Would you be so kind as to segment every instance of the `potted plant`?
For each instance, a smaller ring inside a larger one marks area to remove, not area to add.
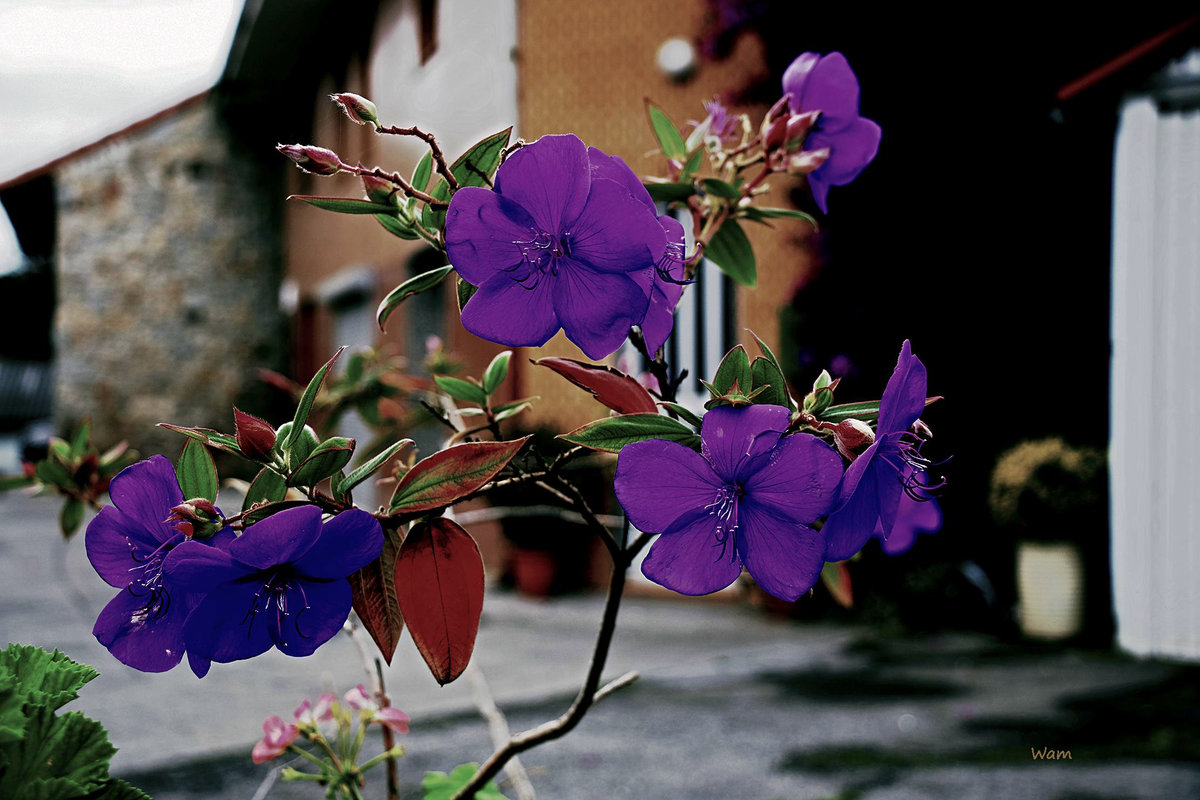
[[[1105,520],[1106,455],[1099,448],[1073,447],[1059,437],[1022,442],[1001,456],[992,473],[989,502],[995,523],[1016,538],[1016,567],[1018,598],[1018,621],[1023,634],[1033,639],[1062,640],[1078,635],[1082,629],[1086,583],[1083,546],[1088,539],[1104,532]]]

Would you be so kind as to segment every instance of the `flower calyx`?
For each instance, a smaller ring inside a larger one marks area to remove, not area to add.
[[[207,540],[225,527],[226,521],[212,502],[205,498],[192,498],[172,507],[171,512],[166,521],[172,523],[172,527],[184,534],[187,539]]]

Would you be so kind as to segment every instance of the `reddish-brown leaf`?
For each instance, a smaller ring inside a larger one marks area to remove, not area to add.
[[[482,610],[484,592],[484,567],[478,548],[470,535],[453,521],[443,518],[415,524],[406,537],[396,560],[395,581],[400,606],[413,639],[436,680],[443,685],[456,679],[468,664],[474,645]]]
[[[235,407],[234,411],[235,421],[235,435],[237,443],[243,454],[252,459],[260,461],[269,460],[276,437],[274,428],[265,420],[241,411]]]
[[[591,392],[597,401],[621,414],[642,413],[658,413],[658,409],[650,393],[633,378],[611,367],[557,357],[546,357],[533,361],[535,365],[544,366],[561,375],[574,384]]]
[[[406,473],[397,486],[391,501],[391,511],[413,512],[430,510],[445,506],[479,489],[507,465],[530,437],[510,441],[466,443],[454,446],[421,460]]]
[[[380,557],[349,577],[353,593],[353,607],[363,625],[378,647],[386,662],[390,665],[404,626],[404,620],[397,597],[395,579],[397,556],[400,547],[398,534],[393,531],[385,531],[385,539]]]

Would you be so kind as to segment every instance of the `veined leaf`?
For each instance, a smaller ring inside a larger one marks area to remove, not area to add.
[[[420,274],[408,279],[393,289],[378,306],[376,313],[376,320],[381,330],[383,330],[387,319],[395,309],[407,298],[435,287],[453,271],[453,266],[443,266]]]
[[[611,367],[558,357],[546,357],[533,361],[535,365],[547,367],[581,388],[589,391],[598,402],[622,414],[633,414],[638,413],[657,414],[657,406],[648,391],[633,378]]]
[[[243,512],[247,510],[257,503],[265,502],[272,503],[281,501],[286,497],[287,491],[286,479],[268,467],[264,467],[253,480],[247,490],[242,507]]]
[[[569,442],[597,450],[616,453],[630,443],[652,439],[664,439],[677,442],[697,450],[700,448],[700,438],[695,431],[677,420],[658,414],[638,413],[597,420],[558,437]]]
[[[176,473],[179,485],[185,499],[202,498],[215,502],[219,486],[218,473],[212,457],[208,452],[206,446],[196,439],[189,439],[184,445],[177,462]]]
[[[336,360],[347,347],[341,346],[332,358],[321,367],[309,383],[302,395],[292,422],[292,426],[288,432],[282,446],[283,452],[288,453],[300,437],[307,422],[308,416],[325,377]]]
[[[400,238],[407,240],[415,240],[421,238],[414,225],[407,223],[403,221],[393,214],[381,214],[375,216],[378,222],[390,233]]]
[[[751,288],[755,287],[757,282],[755,257],[750,243],[744,232],[735,220],[729,219],[723,223],[704,250],[704,256],[715,264],[726,274],[739,284]]]
[[[459,277],[456,285],[457,300],[460,313],[467,303],[479,288]]]
[[[337,481],[333,491],[336,496],[340,497],[364,481],[401,450],[406,447],[414,444],[413,440],[406,438],[394,443],[347,475],[344,479]]]
[[[453,398],[482,405],[487,402],[487,392],[479,385],[467,380],[446,376],[435,375],[433,379],[436,385]]]
[[[668,202],[684,200],[696,193],[694,185],[689,183],[647,181],[643,184],[655,202]]]
[[[411,185],[418,191],[424,191],[431,177],[433,164],[432,151],[427,151],[418,162],[415,167],[410,181]]]
[[[349,198],[296,195],[291,195],[288,199],[301,200],[320,209],[346,214],[395,214],[395,206],[387,203],[377,203],[369,200]]]
[[[418,462],[401,479],[392,497],[391,511],[408,513],[435,509],[448,505],[480,488],[509,463],[530,437],[526,436],[517,440],[497,442],[481,442],[460,444],[434,454]]]
[[[396,591],[395,575],[397,555],[401,547],[400,538],[396,531],[385,528],[383,548],[378,559],[349,576],[352,592],[353,608],[380,651],[386,662],[390,665],[404,626],[404,621]]]
[[[483,374],[482,385],[483,391],[489,396],[499,388],[507,377],[512,351],[507,349],[494,357]]]
[[[665,156],[669,159],[681,161],[687,156],[687,150],[685,142],[679,130],[664,111],[646,97],[645,105],[651,127],[656,138]]]
[[[243,456],[235,437],[208,428],[195,428],[179,426],[160,422],[157,426],[180,433],[190,438],[220,450],[236,455]]]

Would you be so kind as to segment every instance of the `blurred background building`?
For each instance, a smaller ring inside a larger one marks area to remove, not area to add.
[[[955,626],[1010,631],[1018,604],[1017,538],[1072,543],[1074,577],[1043,577],[1083,602],[1077,641],[1120,645],[1138,652],[1200,657],[1193,575],[1200,564],[1190,488],[1200,473],[1190,446],[1195,407],[1196,215],[1200,202],[1195,21],[1164,10],[1089,20],[1086,36],[1073,12],[1002,15],[948,38],[946,20],[749,0],[691,0],[679,3],[425,0],[346,4],[254,0],[241,12],[219,80],[189,101],[153,111],[81,149],[0,173],[0,194],[20,247],[8,249],[0,359],[0,423],[13,432],[52,412],[61,428],[90,413],[101,436],[170,453],[179,443],[152,426],[161,421],[229,429],[232,403],[281,423],[285,399],[256,377],[266,365],[304,380],[340,345],[381,345],[418,367],[433,334],[475,375],[499,348],[462,331],[450,289],[408,302],[380,336],[373,323],[375,305],[397,283],[432,266],[429,254],[363,218],[334,216],[282,198],[291,193],[358,196],[357,181],[303,175],[272,151],[276,142],[312,142],[354,160],[408,172],[422,153],[419,140],[377,136],[348,122],[325,96],[352,90],[374,99],[385,122],[433,130],[451,156],[509,124],[524,139],[570,130],[648,175],[658,170],[641,110],[648,95],[678,122],[704,117],[701,102],[717,94],[734,109],[760,114],[778,97],[781,72],[799,52],[841,50],[859,74],[863,114],[881,123],[885,136],[877,160],[849,187],[835,189],[819,233],[796,223],[753,233],[760,288],[737,292],[710,267],[678,315],[671,351],[694,375],[705,373],[751,328],[780,353],[800,394],[823,367],[843,377],[839,400],[877,398],[905,337],[929,367],[930,393],[947,396],[927,416],[950,479],[943,532],[888,563],[874,545],[854,567],[858,615],[913,627]],[[993,467],[1015,444],[1050,437],[1111,452],[1112,516],[1105,479],[1084,512],[1024,522],[1026,533],[996,524],[988,504]],[[511,396],[541,396],[526,427],[571,427],[605,413],[584,394],[517,354]],[[803,190],[775,180],[772,203],[814,210]],[[794,613],[843,613],[819,595]],[[560,336],[542,354],[581,356]]]

